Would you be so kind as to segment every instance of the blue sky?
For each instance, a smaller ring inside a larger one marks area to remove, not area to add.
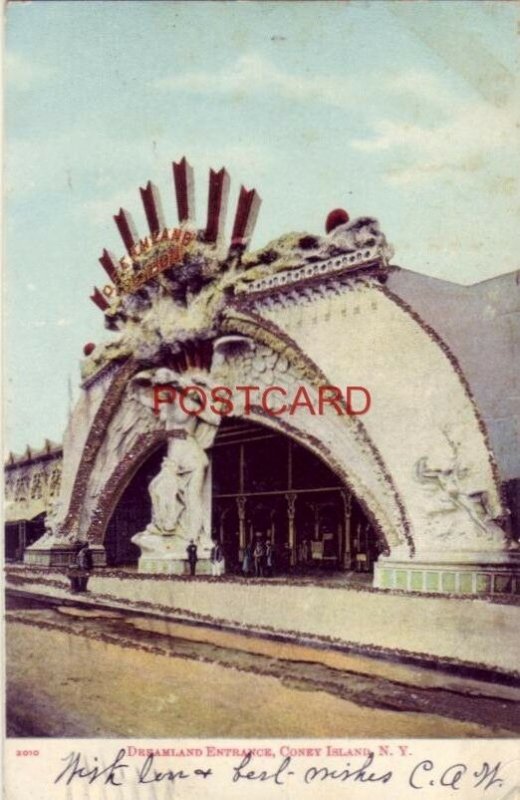
[[[253,242],[254,248],[290,230],[322,231],[327,211],[340,205],[355,215],[375,215],[396,251],[394,262],[411,270],[468,284],[519,268],[519,157],[518,95],[520,14],[518,4],[497,2],[392,2],[306,3],[272,2],[28,2],[8,5],[6,32],[6,210],[4,227],[6,260],[6,447],[20,453],[27,443],[40,447],[45,436],[60,440],[67,416],[69,375],[76,395],[82,344],[106,338],[101,315],[87,298],[94,285],[106,282],[97,261],[103,247],[124,254],[112,217],[120,206],[130,209],[142,233],[146,227],[137,188],[151,178],[160,188],[168,224],[176,222],[170,163],[185,154],[195,168],[198,223],[204,226],[208,168],[228,167],[232,181],[229,222],[240,183],[257,188],[263,201]]]

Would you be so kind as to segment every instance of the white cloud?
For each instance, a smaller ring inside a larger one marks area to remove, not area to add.
[[[458,98],[435,73],[423,70],[415,70],[413,71],[402,71],[398,73],[387,75],[380,83],[381,87],[394,97],[400,96],[409,103],[411,114],[416,110],[418,101],[423,107],[428,106],[439,111],[451,111]]]
[[[487,178],[511,189],[511,178],[500,157],[500,153],[510,153],[514,159],[518,130],[513,102],[499,108],[483,100],[469,102],[432,71],[404,71],[386,74],[348,75],[308,75],[285,72],[259,55],[253,53],[241,57],[231,65],[217,72],[193,71],[160,79],[155,86],[164,90],[189,92],[198,94],[216,93],[240,96],[260,92],[275,94],[299,101],[316,102],[355,112],[357,121],[369,126],[372,133],[362,139],[351,140],[351,147],[369,154],[380,154],[384,162],[382,169],[388,183],[405,185],[423,183],[460,173],[470,176],[486,174]]]
[[[6,82],[13,87],[21,91],[28,91],[43,83],[53,75],[53,70],[46,66],[28,60],[16,52],[6,54],[5,63]]]
[[[482,101],[454,106],[451,118],[432,125],[423,125],[387,119],[374,124],[372,136],[351,141],[351,146],[360,151],[376,154],[384,154],[387,160],[395,159],[395,166],[386,170],[387,181],[397,184],[410,184],[424,182],[440,176],[457,174],[497,176],[506,180],[516,173],[514,164],[517,160],[520,146],[519,135],[520,131],[515,105],[511,103],[500,109]]]
[[[423,70],[391,72],[381,76],[381,72],[333,74],[305,74],[281,70],[272,63],[258,54],[250,53],[239,58],[231,65],[219,71],[196,71],[164,77],[155,82],[155,87],[162,90],[181,91],[197,94],[230,94],[239,97],[261,92],[275,94],[294,100],[320,103],[343,109],[355,109],[360,113],[372,115],[382,102],[408,104],[413,112],[418,104],[438,110],[448,110],[457,99],[435,73]]]
[[[217,72],[188,72],[184,74],[162,78],[157,81],[155,86],[163,90],[184,91],[195,93],[213,93],[245,95],[260,91],[271,91],[286,97],[303,101],[317,101],[344,108],[350,107],[355,100],[365,95],[363,88],[352,77],[317,75],[308,76],[292,74],[281,70],[265,59],[256,54],[249,54],[241,57],[231,66]]]

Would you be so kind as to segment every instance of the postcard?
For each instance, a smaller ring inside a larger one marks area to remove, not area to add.
[[[519,71],[519,5],[505,2],[206,2],[34,0],[8,3],[5,16],[4,225],[4,648],[6,668],[3,786],[6,800],[309,798],[511,800],[520,797],[520,456]]]

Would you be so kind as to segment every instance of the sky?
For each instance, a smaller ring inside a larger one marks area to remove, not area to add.
[[[131,211],[141,234],[147,232],[138,189],[150,179],[159,186],[168,226],[177,222],[170,163],[185,155],[195,169],[197,224],[205,226],[208,169],[226,166],[231,176],[229,228],[240,184],[256,188],[263,199],[252,245],[254,249],[289,231],[322,232],[327,212],[341,206],[352,216],[375,216],[395,250],[395,265],[467,285],[519,268],[519,81],[520,6],[516,3],[439,0],[428,2],[154,2],[87,2],[29,2],[9,4],[6,10],[4,160],[4,366],[6,451],[22,452],[27,444],[41,448],[45,437],[60,442],[72,398],[79,396],[79,364],[84,343],[108,339],[101,313],[88,298],[94,285],[107,283],[98,259],[104,246],[121,256],[125,253],[112,218],[121,205]]]

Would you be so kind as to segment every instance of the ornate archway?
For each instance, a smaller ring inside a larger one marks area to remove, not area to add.
[[[373,400],[365,416],[350,415],[344,405],[329,405],[318,415],[303,410],[277,417],[255,403],[246,409],[243,398],[234,406],[234,416],[255,418],[268,427],[282,432],[323,458],[363,507],[385,544],[384,573],[376,571],[376,583],[390,587],[426,589],[425,567],[439,575],[455,564],[475,576],[482,563],[507,571],[515,568],[508,542],[499,524],[503,512],[496,472],[483,425],[459,367],[446,345],[408,308],[384,288],[390,250],[375,220],[366,218],[341,224],[324,236],[291,234],[252,254],[245,253],[259,205],[257,193],[241,190],[229,249],[222,239],[222,223],[228,178],[226,172],[211,173],[208,220],[205,231],[195,229],[189,198],[190,169],[184,158],[174,170],[179,210],[179,227],[165,228],[155,187],[150,184],[141,191],[151,235],[137,240],[129,214],[122,209],[115,219],[129,255],[118,261],[105,250],[100,261],[114,283],[91,297],[104,312],[106,326],[118,332],[116,341],[93,348],[84,364],[84,391],[69,427],[71,447],[65,439],[63,492],[48,522],[49,532],[27,555],[27,561],[52,561],[52,552],[85,537],[101,549],[107,523],[121,490],[153,441],[168,439],[172,476],[181,450],[203,463],[208,446],[181,422],[171,423],[154,414],[144,395],[165,372],[181,384],[196,381],[203,387],[253,385],[261,392],[275,385],[290,393],[300,386],[310,393],[322,387],[365,387]],[[201,530],[210,544],[208,482],[198,471]],[[175,508],[179,520],[188,504],[186,477]]]

